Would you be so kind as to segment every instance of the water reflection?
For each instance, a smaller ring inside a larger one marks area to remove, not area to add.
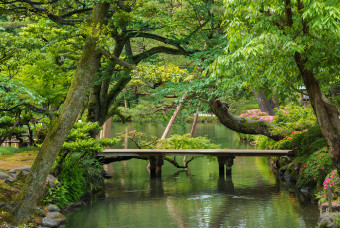
[[[229,176],[225,177],[221,177],[221,175],[218,179],[218,192],[222,193],[233,194],[235,193],[234,185],[232,179],[233,178]]]
[[[162,178],[150,179],[146,167],[148,162],[141,160],[133,160],[111,164],[106,168],[113,178],[105,181],[105,188],[102,195],[80,211],[67,217],[67,228],[144,227],[189,227],[287,227],[315,227],[318,216],[318,209],[303,196],[297,194],[292,187],[279,181],[268,166],[266,158],[252,157],[235,157],[232,176],[220,178],[216,159],[210,159],[203,157],[199,157],[189,164],[189,169],[178,169],[168,163],[164,164]],[[235,136],[224,128],[209,126],[200,124],[200,129],[205,129],[205,134],[216,135],[215,143],[222,144],[224,148],[237,147],[237,143],[228,141]],[[157,131],[149,126],[145,126],[150,130]]]

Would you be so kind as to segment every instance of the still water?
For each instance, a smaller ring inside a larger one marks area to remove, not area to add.
[[[306,227],[316,227],[319,213],[316,206],[311,204],[306,197],[296,192],[294,188],[278,180],[267,163],[266,157],[236,157],[233,168],[231,179],[219,179],[218,174],[218,165],[215,159],[200,157],[190,163],[188,170],[180,170],[167,163],[163,167],[162,180],[150,180],[146,167],[148,161],[138,160],[132,160],[111,164],[106,167],[113,178],[105,181],[104,190],[102,194],[93,199],[82,209],[68,216],[66,226],[71,228],[142,227],[231,227],[271,227],[275,228]],[[249,147],[237,141],[237,137],[230,131],[221,125],[213,123],[198,123],[195,136],[208,136],[223,148],[242,148]],[[164,127],[159,125],[145,124],[138,130],[138,126],[129,125],[125,126],[119,123],[112,123],[112,137],[124,131],[141,130],[147,134],[159,136],[163,133]],[[172,133],[184,134],[190,131],[190,124],[176,126]],[[127,145],[127,141],[123,139],[117,148],[133,148],[132,144]],[[177,156],[176,160],[180,162],[183,158]]]

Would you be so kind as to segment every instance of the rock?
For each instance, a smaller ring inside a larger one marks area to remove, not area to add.
[[[49,174],[46,180],[47,185],[51,188],[55,188],[57,184],[58,181],[57,178]]]
[[[291,164],[291,158],[290,158],[287,156],[282,156],[281,158],[280,156],[278,163],[280,168],[281,167],[282,167],[289,164],[290,162]]]
[[[35,207],[36,215],[37,215],[41,217],[45,217],[46,216],[42,209],[38,207],[36,209]]]
[[[40,228],[48,228],[50,227],[42,226],[37,227]]]
[[[5,183],[9,183],[14,182],[18,180],[16,175],[13,173],[9,173],[10,176],[6,179],[4,181]]]
[[[27,167],[21,167],[13,169],[12,169],[8,172],[13,173],[14,173],[18,175],[18,173],[22,171],[25,172],[30,172],[31,167],[29,166],[25,166]]]
[[[70,204],[69,207],[70,208],[78,208],[82,207],[86,205],[86,203],[82,201],[78,201],[80,202],[75,202]]]
[[[323,213],[319,218],[319,227],[332,227],[332,228],[336,227],[340,227],[340,226],[336,224],[337,219],[339,219],[340,217],[339,213],[335,213],[331,212],[333,213]]]
[[[9,178],[10,176],[8,174],[1,172],[0,173],[0,179],[4,179],[2,180]]]
[[[46,216],[52,219],[58,218],[63,216],[65,215],[63,215],[59,212],[51,212]]]
[[[58,227],[59,224],[60,223],[51,218],[47,217],[46,217],[44,218],[43,218],[42,222],[42,226],[49,227]]]
[[[60,212],[60,208],[57,206],[53,204],[49,205],[46,207],[46,209],[47,211],[52,212]]]
[[[63,224],[66,220],[66,217],[65,216],[63,217],[53,219],[59,223],[59,225]]]
[[[63,209],[62,213],[63,212],[64,213],[68,213],[76,210],[81,208],[82,207],[86,205],[86,203],[82,201],[78,201],[80,202],[74,202],[70,204],[67,208]]]
[[[328,202],[325,202],[320,205],[320,209],[321,213],[328,212],[328,207],[329,209]],[[340,203],[338,203],[332,202],[332,212],[340,212]]]

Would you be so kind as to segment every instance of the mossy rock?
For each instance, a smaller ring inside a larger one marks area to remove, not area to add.
[[[332,227],[332,228],[336,227],[340,227],[340,213],[329,212],[327,213],[323,213],[319,218],[319,227],[325,228],[328,227]]]
[[[299,172],[299,165],[294,163],[291,163],[287,165],[287,168],[285,172],[284,173],[284,179],[289,182],[294,182],[294,184],[297,180]]]
[[[291,163],[292,159],[287,156],[283,156],[279,158],[278,163],[279,167],[282,167]]]

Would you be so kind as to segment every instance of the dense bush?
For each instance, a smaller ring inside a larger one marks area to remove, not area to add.
[[[282,108],[276,110],[276,115],[275,113],[273,124],[274,124],[278,127],[273,131],[276,131],[288,136],[289,135],[293,132],[296,131],[302,131],[305,129],[309,128],[311,126],[317,125],[316,121],[316,117],[313,112],[313,110],[311,107],[307,108],[303,108],[298,106],[296,106],[291,105],[286,107]]]
[[[46,196],[44,201],[47,203],[53,203],[61,207],[64,207],[70,203],[79,200],[85,193],[93,191],[98,189],[98,183],[103,180],[102,174],[103,170],[102,165],[96,160],[92,158],[84,157],[79,153],[75,153],[67,157],[63,163],[62,168],[58,176],[58,182],[56,188],[50,188]]]
[[[58,174],[57,178],[59,182],[56,188],[50,189],[47,193],[44,201],[47,203],[53,203],[61,207],[67,206],[70,202],[78,201],[86,192],[90,192],[97,189],[99,187],[98,183],[103,179],[102,174],[103,170],[102,165],[95,157],[98,152],[102,152],[105,147],[115,144],[118,140],[116,139],[95,139],[91,138],[90,133],[95,130],[100,130],[98,123],[81,123],[77,122],[74,126],[67,138],[67,142],[64,143],[62,150],[55,164],[55,170]]]
[[[90,134],[94,131],[99,131],[101,128],[98,123],[86,122],[77,122],[72,129],[69,134],[66,141],[63,146],[61,152],[61,156],[65,156],[72,153],[80,153],[95,156],[97,153],[102,151],[105,147],[115,145],[119,140],[114,138],[111,139],[105,138],[96,139],[92,138]]]
[[[297,185],[300,188],[308,186],[309,187],[313,188],[316,186],[320,186],[324,179],[330,171],[331,172],[334,168],[333,163],[330,157],[329,157],[327,148],[323,148],[323,149],[317,151],[310,155],[307,161],[300,169],[299,178],[298,176]]]
[[[318,199],[319,197],[320,202],[326,202],[327,198],[327,188],[331,188],[332,196],[332,201],[339,202],[340,200],[340,178],[337,170],[335,169],[336,170],[332,170],[326,177],[322,184],[323,184],[323,187],[321,191],[317,194],[316,195]]]
[[[214,144],[208,139],[204,137],[190,137],[190,134],[187,134],[183,135],[173,135],[170,137],[165,139],[159,140],[157,144],[153,146],[156,148],[169,149],[214,149],[219,148],[219,145]]]
[[[292,132],[289,136],[287,136],[282,140],[275,144],[274,149],[295,149],[297,154],[295,155],[299,156],[302,156],[306,154],[311,154],[316,151],[326,146],[327,145],[325,140],[323,137],[320,129],[319,126],[314,126],[309,128],[302,131],[296,131]]]

